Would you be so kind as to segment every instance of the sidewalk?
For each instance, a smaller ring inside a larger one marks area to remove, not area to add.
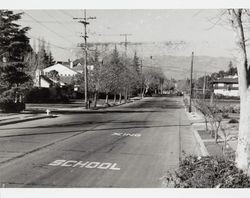
[[[55,117],[54,115],[38,114],[29,113],[13,114],[7,114],[0,113],[0,126],[4,125],[13,124],[21,122],[36,120],[41,119],[47,118],[51,118]]]
[[[132,98],[126,103],[110,103],[110,106],[104,105],[97,105],[97,109],[87,109],[84,107],[61,107],[65,104],[42,104],[40,107],[38,104],[34,104],[30,105],[28,104],[25,111],[21,113],[0,113],[0,126],[4,125],[13,124],[21,122],[31,121],[34,120],[57,117],[57,115],[53,115],[53,114],[66,113],[89,113],[93,112],[94,113],[99,111],[103,113],[104,109],[115,107],[122,105],[131,103],[132,102],[140,100],[138,97],[134,97],[136,98]],[[48,116],[46,112],[48,109],[50,112]]]
[[[205,125],[205,121],[203,115],[199,112],[195,110],[196,111],[189,113],[187,110],[186,113],[190,121],[197,140],[198,141],[203,152],[201,153],[205,156],[207,155],[224,156],[222,148],[223,147],[225,138],[221,130],[218,131],[218,142],[216,145],[214,138],[211,137],[209,133],[205,131],[206,127]],[[234,154],[236,150],[237,146],[237,139],[236,134],[230,134],[230,140],[226,143],[228,143],[228,147],[226,149],[228,154],[232,157]],[[208,124],[208,129],[209,127],[209,122]]]

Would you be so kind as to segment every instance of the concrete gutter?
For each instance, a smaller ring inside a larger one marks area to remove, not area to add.
[[[23,122],[36,120],[41,119],[50,118],[54,118],[58,116],[52,115],[42,115],[40,116],[36,116],[24,118],[21,118],[8,120],[1,122],[0,121],[0,126],[12,124]]]
[[[191,113],[190,114],[186,108],[185,107],[185,111],[187,116],[191,123],[191,128],[194,134],[196,140],[199,146],[201,153],[202,156],[209,156],[209,153],[205,145],[198,132],[194,127],[193,125],[196,123],[200,123],[204,122],[204,120],[203,116],[197,113],[196,111],[192,113],[192,116]]]

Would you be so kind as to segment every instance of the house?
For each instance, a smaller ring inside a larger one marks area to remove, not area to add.
[[[70,61],[68,62],[57,62],[56,64],[46,68],[41,71],[42,70],[37,70],[34,84],[37,87],[50,87],[55,84],[59,84],[61,87],[71,83],[74,76],[75,76],[80,73],[83,73],[83,66],[78,62],[74,64],[74,63]],[[53,70],[58,72],[58,74],[60,78],[61,79],[57,81],[49,77],[49,72],[53,71]],[[78,90],[78,89],[77,85],[76,88],[73,90]]]
[[[40,87],[49,88],[53,86],[54,85],[59,84],[60,86],[64,86],[65,84],[65,83],[61,81],[57,81],[48,77],[45,75],[44,75],[43,71],[39,70],[36,71],[36,76],[34,80],[34,86],[36,87]]]
[[[214,80],[213,82],[214,94],[220,94],[226,96],[239,96],[238,76],[236,75],[234,76],[228,76],[218,79]]]
[[[43,71],[46,76],[49,72],[54,70],[57,71],[60,77],[63,76],[61,77],[69,76],[71,77],[76,75],[78,72],[73,70],[73,66],[68,67],[64,65],[58,63],[56,64],[51,66],[44,69]]]

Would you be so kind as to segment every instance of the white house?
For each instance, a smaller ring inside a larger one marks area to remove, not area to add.
[[[238,76],[226,76],[228,77],[221,78],[213,81],[214,94],[220,94],[226,96],[239,96]]]
[[[43,76],[43,72],[41,70],[37,70],[36,72],[36,76],[34,82],[34,86],[39,87],[49,88],[50,87],[54,84],[57,82],[55,82],[51,79],[44,75]]]
[[[71,76],[71,77],[76,75],[78,72],[73,70],[73,67],[71,68],[68,67],[58,63],[56,64],[51,66],[44,69],[43,71],[46,76],[50,71],[54,70],[57,71],[60,77],[63,76]]]
[[[42,70],[37,70],[36,72],[36,76],[34,80],[34,85],[37,87],[43,87],[48,88],[55,84],[59,84],[60,86],[64,86],[71,83],[72,79],[75,75],[83,72],[83,66],[79,63],[74,66],[73,67],[73,62],[71,62],[69,63],[64,65],[59,63],[56,64],[46,68],[41,71]],[[60,76],[60,80],[58,81],[48,77],[48,73],[54,70],[57,71],[59,76]],[[74,90],[78,90],[77,86]]]

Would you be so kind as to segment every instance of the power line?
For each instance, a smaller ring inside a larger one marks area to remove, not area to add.
[[[74,32],[70,29],[61,22],[57,20],[54,21],[58,24],[60,24],[71,33],[73,33],[71,32],[76,33]],[[56,18],[57,17],[53,17],[50,13],[48,13],[47,9],[46,11],[47,15],[52,18]]]
[[[51,32],[55,34],[64,40],[65,40],[69,42],[74,45],[76,44],[73,43],[69,40],[63,36],[59,34],[53,30],[49,28],[45,25],[33,17],[29,14],[27,12],[23,11],[25,14],[33,20],[35,21],[42,26]]]
[[[74,16],[70,14],[63,10],[58,10],[65,15],[71,17],[69,18],[74,18]]]
[[[38,21],[30,20],[23,20],[23,19],[20,21],[24,22],[33,23],[37,23],[37,21],[41,23],[58,23],[58,22],[67,24],[68,23],[72,23],[72,21],[60,21],[56,20],[58,21],[50,20],[36,20]]]
[[[68,51],[70,49],[74,49],[72,48],[68,48],[57,45],[50,42],[50,45],[60,49]],[[39,40],[40,40],[40,38],[33,36],[29,34],[28,36],[32,38],[32,39]]]
[[[74,18],[74,16],[70,14],[63,10],[57,10],[62,13],[66,16],[72,18],[70,19]],[[73,27],[75,30],[76,32],[76,29],[73,25]]]

